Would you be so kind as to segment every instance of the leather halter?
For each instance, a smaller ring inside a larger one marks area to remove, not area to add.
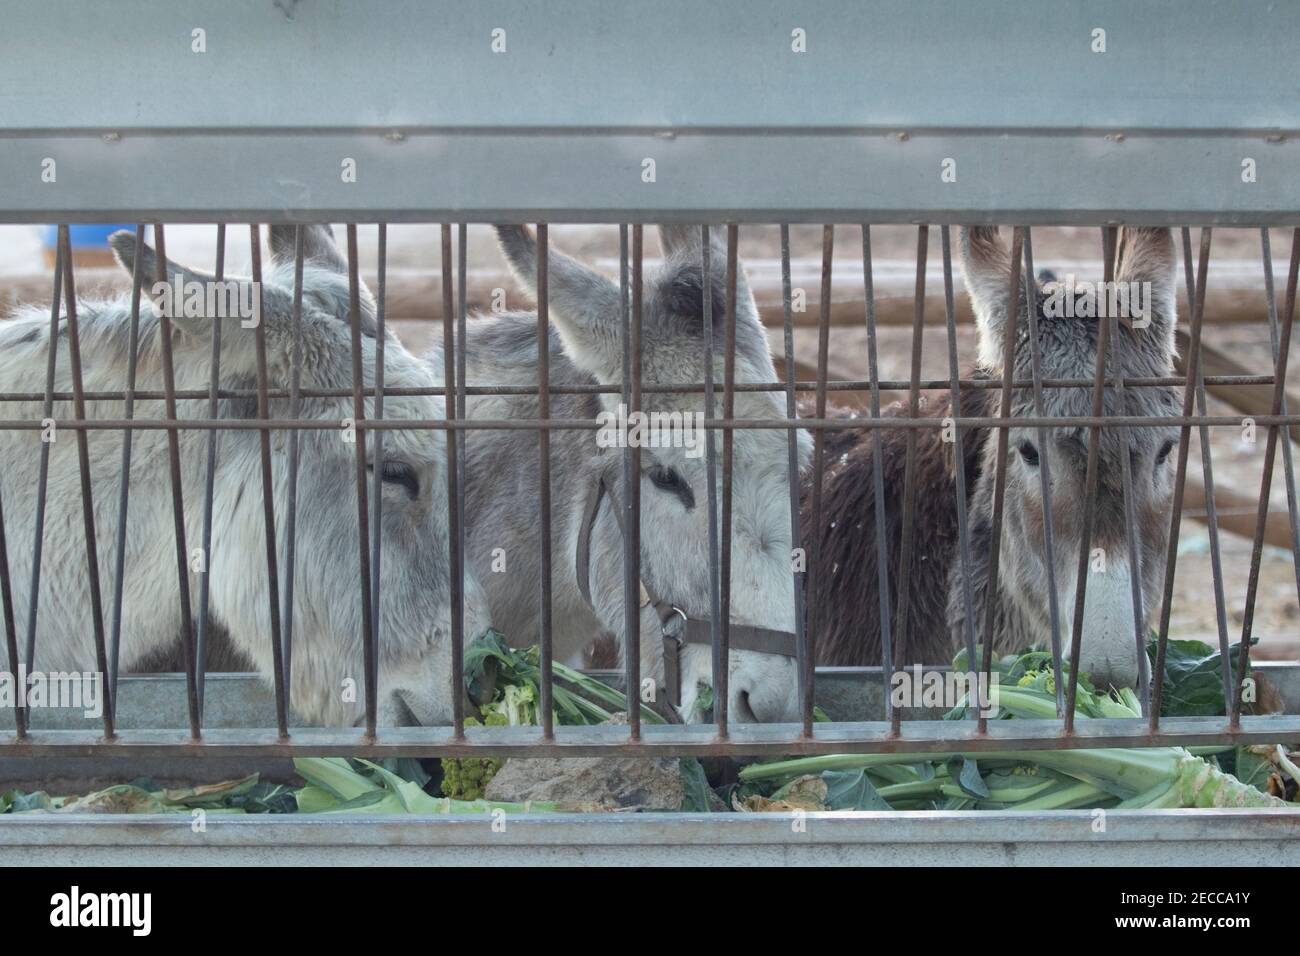
[[[690,617],[683,609],[658,597],[642,579],[640,583],[640,606],[653,605],[660,619],[663,648],[666,697],[673,708],[680,706],[681,698],[680,654],[683,644],[712,645],[712,630],[710,620]],[[590,550],[594,524],[604,498],[608,496],[615,505],[612,511],[622,536],[626,534],[621,514],[602,470],[588,494],[578,534],[575,557],[575,569],[579,591],[589,606],[595,611],[590,590]],[[729,646],[736,649],[777,655],[797,659],[796,639],[793,633],[750,625],[733,623],[729,627]]]

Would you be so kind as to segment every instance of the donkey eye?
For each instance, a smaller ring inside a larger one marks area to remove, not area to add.
[[[414,467],[404,462],[391,460],[384,460],[382,464],[381,481],[386,484],[393,484],[404,488],[412,499],[417,498],[419,493],[419,483],[418,476]],[[366,467],[373,473],[373,462]]]
[[[693,492],[690,486],[675,469],[656,464],[647,470],[647,475],[656,488],[676,494],[680,498],[687,509],[693,508],[695,503]]]
[[[1018,451],[1022,458],[1029,466],[1036,467],[1039,465],[1039,455],[1038,451],[1032,443],[1026,442],[1022,442],[1018,447]]]
[[[1162,465],[1167,459],[1175,446],[1175,441],[1169,440],[1162,445],[1157,454],[1155,461],[1157,466]]]

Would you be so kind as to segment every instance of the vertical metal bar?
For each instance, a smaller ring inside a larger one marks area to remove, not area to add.
[[[283,635],[283,663],[286,704],[291,707],[292,683],[292,658],[295,591],[299,463],[300,455],[300,435],[298,429],[291,429],[289,435],[288,460],[288,511],[286,519],[284,564],[285,572],[282,619]],[[302,311],[305,246],[304,227],[295,226],[294,281],[292,312],[292,341],[290,361],[290,419],[298,419],[301,414]]]
[[[1131,436],[1127,430],[1120,430],[1125,452],[1120,456],[1122,501],[1125,513],[1125,534],[1129,560],[1131,597],[1134,620],[1134,635],[1139,675],[1140,705],[1148,711],[1150,706],[1150,669],[1146,651],[1145,626],[1145,612],[1142,588],[1142,556],[1131,470],[1131,457],[1128,452]],[[1109,300],[1113,293],[1117,254],[1117,227],[1109,226],[1102,229],[1103,243],[1104,275],[1106,294],[1098,296],[1099,317],[1108,318],[1111,329],[1109,361],[1118,415],[1126,415],[1126,390],[1122,359],[1119,351],[1123,343],[1119,329],[1119,316],[1109,309]],[[1118,307],[1118,294],[1114,299]]]
[[[728,428],[723,435],[721,486],[721,510],[719,552],[719,602],[718,627],[715,644],[722,663],[714,690],[715,717],[719,739],[725,739],[729,731],[729,654],[732,558],[734,431]],[[727,253],[726,264],[724,372],[723,395],[723,418],[729,420],[735,416],[735,366],[738,257],[738,226],[733,223],[727,225]]]
[[[994,492],[986,591],[986,616],[983,637],[982,672],[990,676],[993,650],[996,634],[998,581],[1003,513],[1007,479],[1007,462],[1013,388],[1020,290],[1020,276],[1024,231],[1017,226],[1013,231],[1009,284],[1003,332],[1003,365],[997,441]],[[982,712],[978,721],[978,731],[983,734],[987,728],[987,716]]]
[[[916,465],[918,435],[916,429],[909,428],[905,437],[905,466],[904,495],[897,583],[897,597],[893,660],[896,666],[907,666],[911,564],[917,492]],[[924,307],[928,244],[928,225],[918,225],[909,394],[908,417],[913,420],[920,415],[920,390],[919,386],[924,328]],[[895,710],[891,714],[891,733],[898,734],[901,729],[901,711]],[[885,676],[887,681],[892,681],[892,673]]]
[[[375,737],[377,720],[378,670],[377,648],[374,642],[374,624],[372,614],[369,519],[367,496],[367,435],[360,431],[355,439],[355,475],[358,520],[363,649],[364,653],[365,710],[366,736]],[[365,420],[364,387],[360,322],[359,264],[356,223],[347,223],[348,270],[350,305],[353,411],[354,422],[359,425]],[[457,688],[456,700],[464,692]]]
[[[882,672],[887,675],[893,674],[892,625],[886,507],[885,500],[882,428],[871,428],[873,460],[873,488],[875,539],[877,552],[877,580]],[[862,252],[865,305],[871,420],[878,421],[881,417],[881,412],[873,267],[869,224],[862,224]],[[885,694],[885,717],[892,722],[893,710],[891,695]]]
[[[97,541],[87,432],[82,428],[76,431],[83,519],[96,663],[101,679],[109,672],[101,595]],[[74,414],[79,421],[86,419],[83,373],[80,352],[79,326],[76,308],[76,294],[68,225],[59,225],[58,240],[62,248],[64,290],[68,328],[69,360],[74,398]],[[106,738],[114,737],[113,698],[111,687],[105,687],[103,720]],[[57,338],[51,342],[51,348],[57,344]]]
[[[1060,680],[1063,650],[1060,631],[1059,599],[1057,589],[1055,561],[1056,557],[1049,449],[1052,443],[1053,434],[1048,428],[1040,427],[1036,430],[1040,461],[1039,471],[1041,500],[1044,516],[1043,534],[1046,559],[1050,638],[1054,672],[1059,678],[1054,681],[1057,715],[1064,713],[1064,682]],[[1031,231],[1027,226],[1024,232],[1024,286],[1027,309],[1033,390],[1034,412],[1036,417],[1044,417],[1042,389],[1041,344],[1039,338],[1037,288],[1033,259]]]
[[[467,351],[467,224],[462,222],[457,225],[457,329],[455,342],[456,346],[456,415],[459,420],[466,419]],[[458,476],[456,503],[462,560],[460,564],[461,592],[463,596],[465,570],[463,557],[467,552],[466,496],[468,487],[467,470],[468,457],[467,452],[468,435],[466,429],[457,429],[454,434],[458,448],[457,466]]]
[[[624,511],[624,588],[625,632],[624,637],[625,671],[630,665],[630,659],[636,658],[639,671],[640,643],[640,589],[641,527],[640,502],[641,448],[639,443],[629,441],[625,450],[624,469],[625,486]],[[635,223],[631,228],[631,308],[625,295],[621,306],[629,313],[624,344],[626,373],[624,378],[628,415],[641,412],[642,401],[643,251],[643,226]],[[635,709],[633,701],[640,688],[628,685],[627,694],[630,709]],[[621,231],[621,253],[626,253],[626,226]]]
[[[197,691],[199,711],[203,715],[206,668],[206,645],[212,564],[212,532],[215,486],[215,468],[218,449],[219,430],[211,429],[207,436],[203,511],[201,535],[204,571],[199,578],[199,590],[195,650]],[[122,576],[124,572],[124,549],[132,431],[126,429],[124,437],[119,524],[118,578],[115,582],[112,655],[113,682],[116,687],[118,639],[120,626]],[[212,420],[219,418],[219,397],[221,341],[223,323],[219,317],[214,316],[211,323],[212,333],[208,401],[208,417]],[[214,282],[221,283],[224,276],[225,244],[225,224],[218,224]],[[127,419],[133,418],[134,394],[134,370],[128,370]],[[137,324],[139,292],[138,286],[133,293],[133,325]],[[140,259],[140,242],[137,238],[136,266]],[[131,350],[134,357],[135,347],[133,343]]]
[[[976,631],[970,548],[964,444],[961,427],[955,424],[962,417],[960,370],[958,357],[950,232],[949,226],[944,225],[941,230],[941,240],[950,389],[951,414],[954,420],[954,469],[959,558],[962,572],[963,637],[967,655],[967,668],[972,671],[976,665]]]
[[[1190,425],[1183,425],[1180,430],[1179,447],[1165,568],[1161,614],[1158,632],[1157,656],[1154,668],[1153,683],[1148,719],[1153,731],[1158,729],[1163,689],[1163,681],[1171,613],[1190,439]],[[1201,232],[1198,269],[1194,299],[1191,303],[1190,336],[1182,414],[1184,418],[1191,417],[1194,407],[1198,369],[1201,358],[1201,333],[1212,230],[1204,227]]]
[[[33,559],[25,647],[25,662],[29,672],[35,667],[34,659],[43,551],[43,537],[47,497],[50,443],[43,441],[39,453],[38,476],[34,522]],[[59,333],[58,329],[61,305],[63,258],[63,245],[57,242],[47,353],[46,384],[43,405],[43,419],[53,419],[53,400]],[[17,661],[12,664],[17,669]]]
[[[1239,726],[1244,694],[1245,678],[1249,668],[1251,639],[1263,548],[1268,518],[1272,479],[1277,446],[1280,438],[1290,442],[1289,428],[1282,434],[1283,425],[1271,424],[1268,429],[1257,513],[1257,521],[1251,555],[1237,671],[1238,677],[1233,702],[1231,725],[1234,729]],[[1300,272],[1300,227],[1293,232],[1291,255],[1283,317],[1279,335],[1271,413],[1275,417],[1282,414],[1297,293],[1297,279]]]
[[[547,428],[538,428],[539,467],[539,534],[541,541],[539,558],[540,596],[540,668],[541,672],[540,703],[544,739],[551,740],[554,734],[553,725],[552,543],[550,434]],[[537,224],[537,262],[538,420],[543,421],[550,418],[549,284],[549,245],[548,224]]]
[[[3,506],[4,501],[0,500],[0,614],[3,618],[7,665],[11,674],[16,674],[20,672],[9,560]],[[24,695],[14,692],[12,698],[16,733],[19,740],[25,738],[27,730],[26,715],[21,702]]]
[[[1209,427],[1201,423],[1198,427],[1201,450],[1212,573],[1212,586],[1215,602],[1216,620],[1221,660],[1221,673],[1225,702],[1231,699],[1232,689],[1231,668],[1226,604],[1217,518],[1217,510]],[[1190,310],[1196,301],[1196,287],[1192,261],[1190,229],[1184,226],[1181,230],[1186,290]],[[1197,362],[1196,367],[1197,374],[1196,393],[1197,415],[1206,417],[1208,408],[1203,362]]]
[[[377,648],[382,640],[381,593],[381,554],[383,533],[382,520],[383,436],[383,430],[376,430],[373,434],[371,547],[372,555],[371,563],[374,639]],[[378,278],[374,369],[373,374],[375,394],[374,403],[374,419],[382,421],[384,416],[384,378],[386,267],[386,224],[381,223],[377,225],[378,237]]]
[[[1297,503],[1295,471],[1290,437],[1280,443],[1283,456],[1285,482],[1292,539],[1293,567],[1296,578],[1298,602],[1300,599],[1300,508]],[[1265,271],[1265,283],[1271,348],[1276,362],[1278,343],[1278,329],[1270,239],[1267,227],[1261,229],[1261,242]],[[1288,414],[1287,400],[1284,394],[1282,408],[1283,414]]]
[[[123,432],[123,441],[120,468],[115,560],[109,642],[109,684],[112,689],[112,701],[116,702],[117,694],[124,582],[126,571],[127,523],[133,440],[133,432],[126,428]],[[139,348],[139,321],[143,276],[143,245],[144,225],[140,223],[136,224],[135,249],[132,271],[132,287],[124,416],[128,420],[133,420]],[[217,272],[220,279],[220,258]]]
[[[451,693],[455,739],[464,739],[463,625],[464,619],[463,588],[463,542],[460,523],[460,498],[459,444],[449,429],[446,440],[448,509],[449,598],[451,622]],[[451,224],[441,224],[441,269],[443,332],[444,415],[449,423],[457,421],[457,383],[456,354],[453,315]]]
[[[810,681],[814,673],[813,652],[809,645],[805,617],[805,607],[802,572],[793,569],[792,576],[797,663],[799,674],[799,709],[803,719],[805,736],[812,735],[814,697],[809,693]],[[788,224],[781,224],[780,229],[785,374],[786,384],[786,417],[791,422],[797,421],[796,368],[794,353],[792,291]],[[803,548],[800,524],[801,488],[798,448],[798,432],[792,427],[787,433],[787,464],[790,506],[790,524],[792,548]]]
[[[715,689],[726,686],[725,667],[721,644],[720,539],[718,504],[718,464],[714,430],[706,427],[706,496],[708,524],[707,529],[712,683]],[[703,362],[706,418],[711,422],[715,418],[716,402],[714,371],[715,355],[712,280],[712,250],[710,228],[707,224],[702,226],[702,317],[704,357]]]
[[[270,634],[272,646],[273,681],[275,692],[278,730],[282,739],[288,736],[288,711],[283,662],[283,642],[279,586],[270,431],[263,427],[259,432],[260,462]],[[268,374],[264,303],[262,293],[262,275],[260,225],[250,224],[250,238],[253,291],[259,302],[258,321],[254,330],[254,339],[256,363],[258,416],[261,421],[269,420]]]
[[[637,553],[630,548],[630,537],[623,535],[623,549],[624,672],[627,691],[629,733],[632,740],[640,740],[640,708],[638,704],[640,691],[639,574]],[[619,251],[620,323],[622,351],[621,401],[626,411],[632,409],[632,334],[629,301],[629,241],[627,224],[619,224]],[[621,497],[624,516],[623,526],[629,526],[631,514],[639,511],[639,468],[634,469],[631,443],[625,443],[622,456]]]

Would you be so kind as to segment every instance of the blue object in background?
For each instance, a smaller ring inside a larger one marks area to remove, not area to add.
[[[125,229],[134,230],[134,224],[126,225],[69,225],[69,237],[71,245],[74,250],[85,248],[106,248],[108,237],[114,232]],[[42,243],[48,249],[53,250],[57,244],[57,226],[45,226],[42,230]]]

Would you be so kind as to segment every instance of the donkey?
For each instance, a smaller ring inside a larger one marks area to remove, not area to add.
[[[378,718],[386,724],[451,722],[450,623],[444,437],[435,432],[393,430],[383,438],[381,588]],[[345,701],[344,688],[361,684],[363,658],[355,479],[355,446],[346,427],[301,431],[291,701],[297,715],[310,722],[350,723],[360,716],[365,701]],[[209,615],[265,675],[272,672],[259,443],[255,430],[221,431],[216,462]],[[124,672],[178,641],[181,607],[176,581],[166,437],[160,430],[134,432],[124,570],[120,662]],[[27,669],[81,669],[94,658],[76,442],[57,434],[49,446],[48,492],[34,659]],[[328,226],[305,226],[301,324],[301,381],[304,389],[348,389],[352,386],[348,272]],[[8,525],[16,619],[24,636],[31,598],[33,539],[40,432],[0,430],[0,484]],[[248,390],[256,384],[255,332],[237,315],[185,315],[172,308],[175,387],[201,390],[207,387],[214,326],[221,322],[221,387]],[[129,299],[77,303],[86,391],[121,389],[130,355]],[[293,325],[294,228],[271,229],[271,265],[260,289],[270,385],[287,386],[295,337]],[[117,505],[123,435],[113,430],[88,432],[99,570],[106,615],[115,580]],[[11,390],[42,392],[50,343],[48,311],[30,307],[0,326],[0,377]],[[180,431],[187,545],[200,545],[207,433]],[[160,302],[141,301],[137,355],[140,390],[162,389]],[[386,332],[383,353],[385,382],[394,388],[435,386],[433,371]],[[144,290],[161,298],[191,282],[215,289],[213,276],[167,261],[168,282],[155,285],[157,254],[142,244]],[[289,437],[273,432],[272,468],[279,554],[286,548]],[[387,396],[383,411],[386,419],[442,418],[442,398]],[[299,417],[344,424],[354,415],[350,397],[302,398]],[[366,386],[371,386],[378,342],[373,298],[361,290],[362,358]],[[466,638],[487,629],[486,604],[476,582],[466,581]],[[56,391],[71,390],[67,325],[62,324],[56,344]],[[120,231],[109,240],[120,263],[129,273],[137,263],[135,235]],[[231,397],[220,402],[220,419],[250,419],[257,414],[254,400]],[[121,401],[97,400],[85,404],[89,418],[121,418]],[[178,400],[180,419],[207,419],[206,400]],[[162,418],[162,402],[140,400],[137,418]],[[271,417],[289,417],[289,399],[271,399]],[[238,280],[240,301],[252,301],[257,292],[246,277]],[[18,405],[16,417],[42,418],[41,405]],[[56,402],[54,419],[74,417],[71,402]],[[373,462],[373,446],[364,432],[368,458]]]
[[[995,601],[994,648],[1011,651],[1050,641],[1047,564],[1054,561],[1063,646],[1069,647],[1081,534],[1089,430],[1071,426],[1048,429],[1054,554],[1045,554],[1038,429],[1010,427],[997,592],[989,594],[988,576],[998,443],[995,429],[966,429],[960,463],[937,429],[922,429],[917,436],[917,493],[909,593],[908,660],[946,664],[965,630],[965,573],[959,555],[955,468],[963,468],[968,498],[971,585],[975,632],[981,640],[989,601]],[[1122,455],[1129,458],[1138,534],[1142,609],[1148,616],[1159,604],[1173,480],[1168,460],[1179,436],[1176,427],[1151,426],[1102,430],[1091,548],[1100,548],[1105,562],[1092,562],[1086,589],[1080,667],[1102,685],[1133,686],[1139,674],[1122,479]],[[816,662],[828,665],[879,664],[881,651],[872,436],[865,430],[828,431],[820,574],[808,607],[821,608]],[[1111,344],[1125,378],[1172,376],[1176,318],[1176,257],[1167,229],[1125,229],[1122,234],[1115,282],[1150,283],[1141,321],[1121,319],[1119,341]],[[962,230],[963,268],[977,323],[978,359],[973,378],[1001,378],[1011,261],[994,228]],[[1050,281],[1035,290],[1043,378],[1092,380],[1097,360],[1099,321],[1083,294],[1066,309],[1051,307],[1074,287]],[[897,608],[906,431],[885,429],[881,441],[891,608]],[[1107,415],[1166,416],[1179,412],[1175,389],[1162,387],[1126,388],[1122,410],[1112,389],[1105,392]],[[1089,416],[1092,408],[1092,387],[1044,388],[1043,413],[1048,416]],[[959,395],[962,416],[997,417],[1001,391],[966,386]],[[1031,354],[1024,288],[1020,291],[1014,378],[1031,378]],[[1013,391],[1012,416],[1034,415],[1032,389]],[[939,420],[952,414],[952,396],[945,394],[921,411]],[[810,495],[804,492],[804,539],[816,547]],[[883,414],[904,417],[907,406],[895,402]]]
[[[645,429],[640,472],[641,522],[640,665],[688,721],[703,712],[697,704],[700,687],[711,683],[708,511],[708,482],[703,431],[689,432],[705,408],[702,393],[645,392],[642,411],[663,417]],[[796,663],[775,648],[795,624],[786,434],[780,431],[736,430],[734,442],[729,708],[736,721],[777,721],[795,718]],[[551,550],[556,658],[575,657],[601,633],[614,635],[621,660],[624,630],[621,452],[589,430],[553,430],[549,442],[555,493]],[[533,641],[539,621],[538,437],[534,432],[496,430],[467,435],[467,556],[486,592],[494,624],[516,641]],[[709,294],[717,344],[715,373],[721,383],[725,297],[725,249],[713,239],[710,276],[703,275],[700,229],[660,227],[664,266],[644,281],[641,361],[645,385],[698,382],[703,379],[703,296]],[[622,300],[617,283],[553,250],[549,255],[550,381],[556,385],[617,386],[623,381],[621,340]],[[498,383],[535,388],[538,378],[537,313],[516,312],[476,319],[467,331],[467,385]],[[758,312],[742,272],[737,278],[735,371],[737,382],[773,382],[775,374]],[[499,227],[501,247],[520,283],[534,296],[538,254],[535,238],[525,227]],[[553,396],[552,418],[618,420],[618,395],[590,394]],[[525,420],[538,417],[535,396],[469,396],[468,418]],[[736,393],[736,418],[783,417],[777,395],[763,392]],[[677,661],[675,641],[662,638],[677,622],[685,619],[687,633]],[[809,438],[800,432],[799,455],[807,461]]]

